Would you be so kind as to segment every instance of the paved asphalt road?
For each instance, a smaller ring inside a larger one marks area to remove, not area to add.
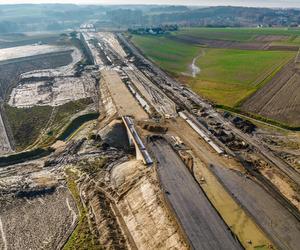
[[[232,235],[230,231],[206,197],[203,192],[190,173],[182,161],[167,142],[163,139],[157,139],[149,143],[149,148],[154,154],[158,162],[158,170],[161,183],[166,193],[166,197],[171,204],[186,234],[190,241],[191,246],[195,249],[231,249],[242,249],[240,244]]]

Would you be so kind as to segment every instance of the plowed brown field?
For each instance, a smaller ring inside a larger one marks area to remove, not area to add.
[[[288,124],[292,126],[300,126],[300,72],[295,66],[295,62],[290,62],[279,72],[275,76],[271,81],[258,91],[246,101],[245,101],[241,108],[249,112],[256,113],[269,118]]]
[[[268,50],[275,51],[279,50],[284,51],[298,51],[299,47],[300,46],[294,45],[273,45],[272,42],[273,42],[272,37],[268,39],[267,37],[258,37],[256,40],[252,41],[244,42],[227,40],[209,39],[194,36],[190,35],[179,35],[177,36],[170,36],[169,38],[175,41],[177,41],[190,44],[195,44],[212,48],[225,48],[229,49],[252,50]]]

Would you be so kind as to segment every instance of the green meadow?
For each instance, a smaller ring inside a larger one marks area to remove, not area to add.
[[[168,36],[132,36],[133,43],[142,50],[144,54],[157,64],[163,69],[188,85],[198,94],[219,104],[233,107],[242,100],[265,84],[269,78],[294,56],[296,52],[282,51],[268,51],[206,48],[193,44],[176,41]],[[188,76],[189,72],[189,66],[197,55],[201,55],[196,62],[201,71],[195,78]],[[244,34],[239,34],[239,39],[245,39],[250,37],[247,32]],[[237,32],[233,33],[229,31],[231,39],[237,36]],[[210,32],[212,29],[204,29]]]

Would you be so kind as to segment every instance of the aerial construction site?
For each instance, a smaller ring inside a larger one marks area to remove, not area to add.
[[[32,45],[0,49],[0,71],[11,75],[1,90],[0,143],[0,249],[208,249],[300,249],[300,180],[299,163],[291,146],[299,143],[299,138],[278,136],[276,130],[270,130],[236,114],[220,110],[164,71],[142,53],[132,42],[126,34],[118,32],[98,32],[90,25],[56,44]]]

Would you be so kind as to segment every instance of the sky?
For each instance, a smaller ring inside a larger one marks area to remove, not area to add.
[[[289,8],[293,7],[300,8],[300,0],[0,0],[0,4],[9,4],[32,3],[58,3],[93,4],[168,4],[177,5],[175,4],[184,5],[193,5],[208,6],[227,5],[238,6],[261,7],[274,7]]]

